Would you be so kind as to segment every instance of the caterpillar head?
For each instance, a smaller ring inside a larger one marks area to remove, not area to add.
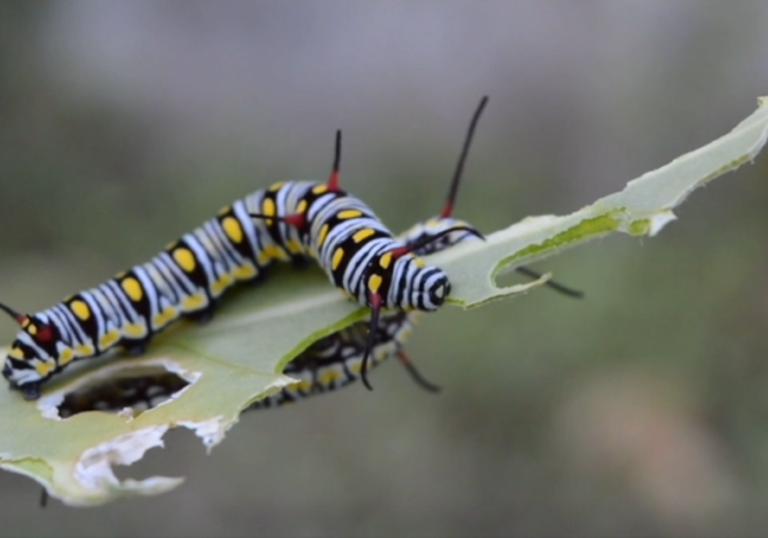
[[[447,274],[439,268],[425,265],[418,255],[432,253],[446,248],[471,236],[483,237],[475,228],[461,221],[446,217],[440,217],[416,226],[406,233],[404,246],[396,248],[383,256],[393,256],[396,261],[391,277],[391,284],[388,294],[387,306],[406,310],[413,309],[429,311],[435,310],[443,305],[451,289]],[[371,291],[375,291],[368,281]]]
[[[26,399],[36,399],[39,395],[39,384],[56,370],[57,362],[56,343],[59,339],[58,331],[55,325],[49,322],[41,316],[31,316],[20,314],[0,303],[0,308],[6,312],[18,322],[21,328],[6,357],[2,370],[2,374],[10,383],[12,387],[21,390]]]
[[[418,310],[432,311],[437,309],[442,306],[449,295],[451,290],[451,286],[447,274],[438,268],[426,266],[418,272],[415,284],[414,282],[413,300]]]
[[[450,293],[451,288],[448,275],[437,267],[425,265],[423,261],[413,254],[409,253],[396,259],[392,270],[390,283],[383,306],[403,310],[410,310],[433,311],[442,306]]]

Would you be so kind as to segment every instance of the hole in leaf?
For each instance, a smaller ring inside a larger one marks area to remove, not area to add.
[[[162,446],[153,447],[146,451],[141,459],[129,465],[112,465],[112,471],[117,479],[121,481],[130,480],[143,480],[150,479],[155,476],[180,476],[189,475],[190,468],[196,468],[197,466],[189,462],[206,457],[206,451],[201,447],[200,438],[187,428],[182,427],[168,430],[162,437]]]
[[[113,413],[129,413],[134,416],[158,406],[186,387],[190,382],[174,372],[168,370],[162,366],[148,366],[144,367],[134,367],[117,371],[109,378],[100,377],[84,384],[65,394],[63,399],[57,407],[59,418],[67,418],[86,411],[99,411]]]

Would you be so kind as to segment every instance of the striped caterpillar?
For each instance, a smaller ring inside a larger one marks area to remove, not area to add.
[[[129,269],[97,287],[77,293],[49,309],[28,316],[0,303],[0,307],[21,326],[1,371],[13,388],[20,390],[27,401],[40,397],[41,384],[76,360],[98,356],[120,345],[131,354],[142,354],[152,337],[183,316],[204,321],[211,320],[217,299],[237,283],[255,280],[273,262],[315,259],[334,285],[355,301],[371,309],[370,331],[361,369],[362,380],[370,390],[365,370],[382,309],[433,311],[441,306],[450,292],[449,278],[440,268],[427,266],[413,251],[461,229],[481,238],[481,234],[469,226],[445,230],[426,239],[425,244],[407,245],[395,238],[367,205],[339,188],[340,134],[338,130],[333,168],[328,183],[296,182],[277,183],[221,209],[218,215],[169,245],[148,262]],[[484,97],[473,118],[468,141],[488,98]]]
[[[367,339],[362,345],[360,329],[341,331],[327,338],[325,351],[316,349],[309,363],[297,358],[285,373],[315,372],[322,362],[333,368],[320,381],[296,386],[301,395],[336,387],[340,367],[346,373],[339,387],[360,377],[370,390],[366,375],[369,356],[387,358],[396,352],[416,380],[427,388],[434,388],[420,376],[401,350],[403,335],[410,330],[417,311],[433,311],[442,305],[451,288],[446,275],[439,268],[426,266],[418,257],[475,236],[482,237],[470,224],[450,218],[463,166],[476,124],[488,99],[484,97],[473,116],[445,206],[440,216],[413,228],[403,240],[395,239],[364,203],[339,189],[340,132],[337,132],[334,165],[327,184],[304,182],[278,183],[223,208],[215,218],[168,246],[152,260],[120,274],[100,286],[71,296],[52,308],[33,315],[26,315],[0,304],[22,327],[4,364],[3,375],[30,400],[40,397],[40,384],[76,359],[96,356],[120,345],[134,355],[143,352],[152,336],[183,316],[205,321],[212,319],[215,301],[237,282],[255,280],[273,261],[302,261],[309,257],[316,260],[332,282],[354,300],[372,309]],[[571,292],[550,281],[551,286]],[[393,311],[382,315],[381,309]],[[532,276],[539,276],[523,267]]]
[[[440,389],[425,379],[403,351],[404,343],[421,315],[418,310],[382,312],[369,350],[367,322],[361,321],[317,341],[286,365],[283,373],[297,379],[296,383],[282,389],[278,392],[253,403],[247,410],[270,408],[297,401],[313,395],[330,392],[348,385],[361,378],[361,366],[365,353],[370,352],[372,368],[395,355],[416,382],[424,389],[435,392]],[[135,378],[118,379],[83,394],[69,396],[62,406],[62,417],[94,409],[116,412],[126,407],[141,411],[153,407],[184,386],[184,382],[173,375],[156,374]],[[464,230],[469,224],[452,217],[462,170],[472,133],[473,123],[458,163],[444,207],[439,215],[415,225],[399,237],[405,245],[413,248],[414,255],[423,256],[449,248],[458,243],[475,239],[474,235]],[[551,280],[546,285],[567,296],[582,297],[581,293]],[[518,267],[518,271],[532,278],[540,278],[539,274],[525,267]]]

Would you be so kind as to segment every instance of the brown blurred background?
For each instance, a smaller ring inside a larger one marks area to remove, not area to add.
[[[149,257],[167,242],[214,214],[220,206],[279,179],[326,179],[336,127],[344,128],[343,182],[397,231],[439,210],[469,118],[483,93],[491,97],[470,156],[456,214],[489,232],[532,214],[567,213],[621,188],[625,182],[725,133],[756,107],[756,96],[768,94],[768,4],[760,2],[529,1],[525,2],[89,2],[0,2],[0,298],[17,308],[33,312]],[[249,413],[209,457],[191,432],[173,431],[166,446],[119,476],[186,475],[187,483],[169,494],[76,511],[54,500],[45,512],[37,509],[38,485],[20,476],[0,472],[0,534],[4,536],[485,535],[765,535],[768,524],[768,252],[768,160],[764,157],[696,192],[657,239],[609,238],[537,264],[588,295],[578,302],[544,290],[467,313],[451,308],[425,319],[408,349],[425,373],[445,388],[440,397],[423,393],[395,363],[375,371],[373,394],[358,386],[278,411]],[[14,325],[0,323],[2,342],[11,341]]]

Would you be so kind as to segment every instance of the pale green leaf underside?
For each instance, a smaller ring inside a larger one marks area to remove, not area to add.
[[[221,440],[228,429],[237,422],[240,410],[256,399],[283,386],[289,379],[279,373],[288,361],[315,340],[366,316],[366,311],[347,301],[318,270],[294,271],[284,268],[274,271],[264,285],[233,292],[210,325],[202,327],[183,322],[154,341],[150,352],[140,358],[115,359],[110,357],[88,361],[47,385],[42,398],[36,403],[24,402],[18,393],[0,390],[0,467],[27,475],[45,485],[52,495],[71,505],[96,505],[124,496],[159,493],[175,487],[182,479],[159,477],[138,481],[118,481],[111,472],[110,464],[129,464],[141,458],[147,449],[162,444],[162,435],[170,428],[183,426],[194,430],[210,448]],[[629,183],[623,191],[605,197],[571,215],[530,217],[488,236],[485,242],[470,242],[428,258],[428,262],[446,269],[452,283],[450,302],[469,308],[522,292],[541,284],[546,279],[501,289],[493,283],[499,272],[532,262],[617,230],[634,235],[654,235],[674,218],[672,211],[693,189],[753,159],[765,143],[768,130],[768,108],[762,98],[759,109],[727,135]],[[171,369],[192,383],[176,398],[135,417],[88,412],[60,421],[53,412],[66,391],[94,376],[111,376],[117,370],[155,364]]]

